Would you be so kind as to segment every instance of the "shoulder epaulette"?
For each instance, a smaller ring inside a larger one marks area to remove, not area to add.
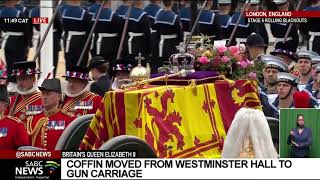
[[[8,119],[15,121],[18,123],[22,123],[22,122],[19,118],[12,116],[7,116]]]

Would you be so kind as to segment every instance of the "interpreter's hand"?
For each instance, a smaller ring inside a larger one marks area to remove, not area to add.
[[[290,135],[293,136],[295,136],[295,133],[292,131],[290,131]]]
[[[296,142],[292,141],[292,144],[297,147],[299,147],[299,146]]]

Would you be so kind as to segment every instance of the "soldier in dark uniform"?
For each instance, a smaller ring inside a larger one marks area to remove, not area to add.
[[[186,1],[186,3],[185,7],[180,10],[179,15],[181,21],[183,32],[183,42],[186,42],[187,38],[190,34],[191,26],[190,28],[191,15],[191,11],[190,2],[188,1]]]
[[[90,92],[89,74],[89,70],[87,67],[77,66],[73,66],[68,69],[67,70],[65,76],[64,76],[67,80],[68,81],[65,93],[66,95],[63,101],[62,109],[68,112],[72,113],[77,117],[88,114],[95,114],[95,113],[100,105],[102,98],[102,97],[92,92]]]
[[[154,30],[154,23],[156,15],[162,10],[160,6],[161,0],[150,0],[150,4],[145,7],[144,10],[147,14],[149,18],[149,20],[151,27],[151,33],[152,43],[151,47],[152,49],[155,48],[157,37],[156,30]]]
[[[36,63],[31,61],[27,61],[23,62],[18,62],[14,63],[11,76],[15,77],[17,82],[17,95],[11,96],[10,101],[9,109],[14,111],[10,115],[18,118],[26,125],[28,118],[41,113],[43,109],[42,104],[40,97],[40,93],[37,91],[36,80],[36,75],[40,74],[40,70],[36,68]],[[6,114],[10,114],[9,110]],[[14,104],[16,106],[13,108]]]
[[[29,135],[31,140],[32,146],[37,147],[48,150],[54,150],[56,144],[65,128],[75,119],[75,115],[66,111],[61,110],[60,104],[62,97],[60,80],[55,78],[51,79],[45,79],[39,88],[41,92],[41,97],[43,104],[44,108],[42,113],[28,120],[27,131]]]
[[[300,73],[299,81],[298,84],[298,88],[300,91],[304,89],[305,89],[306,85],[310,84],[313,80],[312,75],[312,57],[317,56],[319,55],[315,52],[311,51],[297,51],[296,53],[298,57],[297,66]]]
[[[151,35],[150,28],[151,28],[148,16],[143,10],[143,1],[141,0],[135,0],[134,2],[134,6],[132,7],[130,16],[128,24],[126,40],[125,47],[124,45],[123,57],[126,58],[133,60],[140,53],[141,53],[143,57],[149,57],[151,53]],[[126,19],[127,14],[125,14],[125,18],[123,19]]]
[[[248,22],[246,18],[243,15],[239,23],[234,37],[235,37],[232,43],[231,44],[233,45],[243,43],[245,43],[248,36],[254,32],[255,32],[255,29],[254,24]],[[229,25],[231,28],[233,30],[241,14],[241,11],[244,6],[246,1],[244,0],[240,0],[239,3],[239,5],[240,9],[231,16],[231,20]],[[252,1],[249,3],[255,4],[259,3],[259,1],[255,0],[253,1]],[[248,7],[249,9],[249,6]]]
[[[96,81],[91,84],[91,92],[93,92],[103,97],[106,92],[110,90],[110,86],[111,84],[110,79],[108,74],[109,68],[109,62],[104,59],[104,58],[100,56],[96,56],[89,61],[89,65],[88,67],[90,70],[94,81]]]
[[[164,5],[164,10],[159,12],[155,20],[155,25],[154,27],[157,32],[158,39],[158,43],[154,49],[153,48],[153,52],[154,62],[152,62],[153,67],[151,68],[152,72],[156,72],[158,68],[162,66],[165,63],[167,63],[169,58],[172,54],[177,53],[177,49],[176,48],[182,40],[182,34],[181,29],[180,20],[179,16],[175,14],[172,10],[173,1],[171,0],[165,0],[163,1]]]
[[[282,23],[284,24],[276,23],[271,23],[270,25],[272,34],[276,39],[275,49],[284,49],[284,48],[292,52],[296,52],[299,42],[299,38],[297,25],[295,24],[293,25],[289,35],[285,43],[283,43],[284,38],[286,33],[289,26],[289,23]],[[286,11],[290,10],[289,7],[289,2],[286,0],[273,0],[273,1],[277,6],[277,10]]]
[[[87,39],[90,29],[91,31],[92,20],[92,16],[84,9],[80,5],[80,1],[68,1],[68,4],[61,8],[62,20],[64,32],[64,42],[63,44],[64,48],[64,52],[66,64],[66,68],[76,65],[78,61],[83,50],[86,52],[81,62],[81,66],[86,67],[88,59],[88,51],[90,46],[85,50],[83,49]]]
[[[91,5],[88,7],[88,13],[92,15],[92,16],[96,13],[97,13],[101,5],[101,0],[98,0],[96,1]]]
[[[205,7],[200,16],[199,19],[198,24],[199,22],[199,33],[207,36],[209,37],[212,43],[217,39],[221,39],[220,34],[221,36],[221,28],[218,21],[217,15],[211,10],[213,2],[213,0],[209,0],[205,6]],[[202,3],[204,2],[200,1],[202,5]]]
[[[0,85],[0,138],[0,150],[17,150],[19,147],[24,146],[28,146],[29,144],[29,140],[27,132],[23,124],[18,118],[10,116],[5,116],[3,113],[6,109],[9,103],[9,99],[7,89],[7,87],[3,85]]]
[[[131,0],[123,0],[123,4],[119,6],[116,10],[115,14],[123,18],[125,18],[125,14],[127,13],[129,7],[130,1]]]
[[[311,50],[316,52],[320,54],[320,24],[319,22],[320,18],[312,18],[308,19],[308,23],[306,24],[300,25],[300,27],[303,32],[306,37],[307,35],[308,45],[308,50]],[[320,11],[320,0],[311,0],[310,2],[311,5],[305,8],[304,11]]]
[[[221,35],[220,35],[222,43],[225,45],[231,34],[232,30],[231,26],[229,26],[231,19],[231,15],[230,17],[231,11],[231,0],[218,0],[218,4],[219,10],[217,18],[221,28]],[[217,41],[216,42],[217,44]]]
[[[53,66],[57,68],[54,68],[54,77],[55,77],[58,65],[59,51],[61,51],[61,45],[60,41],[62,36],[63,28],[61,18],[61,16],[58,12],[57,15],[55,17],[53,25]],[[38,24],[34,24],[34,32],[35,32],[33,37],[35,38],[35,43],[34,41],[33,46],[37,47],[39,45],[40,41],[40,25]],[[31,9],[29,15],[30,18],[36,17],[40,17],[40,10],[39,6],[38,6]],[[41,62],[39,61],[38,61],[39,63]]]
[[[7,66],[10,75],[13,65],[13,63],[21,61],[26,61],[28,56],[29,48],[32,44],[32,26],[31,22],[27,24],[15,23],[0,23],[0,29],[3,35],[3,39],[1,48],[4,49],[4,56]],[[8,17],[27,17],[19,10],[15,8],[17,1],[6,1],[5,7],[1,9],[0,18]],[[8,77],[8,82],[15,82],[15,79],[11,76]],[[11,84],[8,85],[11,86]]]
[[[106,1],[102,10],[97,24],[94,30],[94,33],[92,37],[92,42],[91,47],[92,45],[91,53],[92,57],[98,56],[102,56],[105,59],[114,64],[114,59],[116,59],[117,51],[119,47],[120,39],[120,38],[122,34],[123,24],[121,18],[114,13],[111,8],[111,0],[107,0],[109,1]],[[93,21],[95,21],[97,13],[95,13],[92,18]]]

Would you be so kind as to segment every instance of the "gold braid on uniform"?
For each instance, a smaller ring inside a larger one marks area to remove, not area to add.
[[[35,146],[35,143],[38,135],[43,126],[46,125],[47,119],[48,118],[44,117],[40,119],[39,120],[35,126],[34,130],[32,127],[32,124],[33,118],[31,115],[28,119],[27,124],[27,132],[32,138],[32,146]]]

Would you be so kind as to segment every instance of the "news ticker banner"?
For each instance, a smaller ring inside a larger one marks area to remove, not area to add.
[[[48,24],[49,22],[49,18],[47,17],[37,17],[33,18],[21,17],[1,17],[0,19],[0,23],[3,24]]]
[[[312,24],[314,23],[318,23],[320,16],[320,11],[245,11],[244,16],[247,19],[248,23],[285,23],[283,24],[290,23],[297,23],[295,24],[304,23],[308,23]]]
[[[143,159],[135,158],[139,155],[134,151],[54,151],[1,151],[0,161],[1,177],[7,180],[14,179],[95,179],[193,179],[261,179],[319,179],[318,166],[320,159],[190,159]]]

